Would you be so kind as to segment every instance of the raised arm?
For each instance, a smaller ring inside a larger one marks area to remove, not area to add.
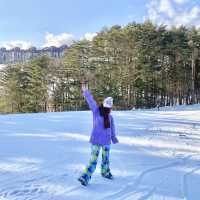
[[[115,131],[115,126],[113,117],[111,115],[111,139],[113,144],[115,144],[119,142],[116,136]]]
[[[90,109],[94,112],[96,112],[94,111],[98,108],[97,104],[92,95],[88,89],[87,90],[85,85],[82,85],[82,90],[84,98],[85,97]]]

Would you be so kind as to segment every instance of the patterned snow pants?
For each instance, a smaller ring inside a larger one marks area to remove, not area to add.
[[[88,165],[85,169],[83,174],[81,175],[85,180],[85,181],[89,182],[89,179],[90,181],[92,175],[96,168],[98,156],[99,156],[100,149],[102,148],[102,158],[101,169],[101,173],[104,174],[110,173],[109,162],[110,145],[92,145],[91,148],[92,149],[91,154],[91,158]]]

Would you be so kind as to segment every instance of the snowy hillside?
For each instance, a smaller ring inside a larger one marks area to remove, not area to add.
[[[160,107],[158,110],[158,108],[154,108],[150,110],[154,110],[158,111],[156,110],[163,111],[180,111],[195,110],[200,110],[200,104],[196,104],[194,105],[185,105],[171,106]]]
[[[100,173],[100,161],[88,187],[81,186],[77,179],[87,163],[90,157],[90,145],[88,142],[92,124],[92,116],[90,112],[73,112],[38,114],[0,115],[0,200],[68,200],[98,200],[102,199],[107,200],[187,200],[200,200],[200,194],[200,108],[194,106],[187,110],[163,111],[135,111],[113,112],[115,119],[120,144],[112,145],[111,154],[111,169],[115,179],[113,180],[106,180],[101,177]]]

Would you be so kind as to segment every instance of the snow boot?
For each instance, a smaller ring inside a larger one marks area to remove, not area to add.
[[[114,179],[113,174],[112,176],[111,172],[107,172],[109,173],[104,173],[100,174],[103,175],[101,176],[108,179],[112,179],[110,180]]]
[[[83,177],[79,177],[81,178],[78,178],[78,180],[83,186],[87,186],[88,184],[88,183]]]

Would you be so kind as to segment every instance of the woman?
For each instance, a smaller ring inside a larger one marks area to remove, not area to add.
[[[109,157],[111,140],[114,144],[118,143],[118,140],[115,134],[115,127],[113,118],[111,114],[110,114],[113,103],[113,101],[112,97],[108,97],[104,100],[102,105],[98,106],[90,92],[86,88],[86,87],[83,83],[82,86],[82,90],[83,94],[86,99],[90,109],[92,110],[93,114],[93,128],[90,139],[91,147],[92,151],[91,154],[91,158],[89,163],[84,172],[80,177],[78,180],[80,181],[82,185],[86,186],[90,180],[92,175],[96,168],[98,156],[101,148],[102,148],[102,157],[101,170],[101,174],[104,178],[113,179],[113,177],[110,171],[109,164]]]

